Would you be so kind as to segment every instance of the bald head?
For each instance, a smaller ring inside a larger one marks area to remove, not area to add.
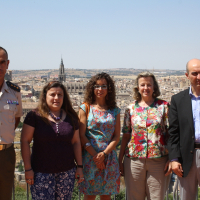
[[[193,65],[193,67],[200,66],[200,59],[191,59],[191,60],[187,62],[186,67],[186,72],[189,74],[190,69]]]
[[[6,50],[2,47],[0,45],[0,51],[3,51],[5,54],[8,61],[8,54]]]

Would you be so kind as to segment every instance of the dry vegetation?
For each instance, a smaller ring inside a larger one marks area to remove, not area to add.
[[[19,149],[21,149],[20,144],[15,144],[14,147],[16,150],[16,163],[17,163],[21,162],[19,161],[22,160],[21,154],[21,150]],[[20,142],[21,132],[17,131],[16,130],[15,139],[14,141],[16,142]]]

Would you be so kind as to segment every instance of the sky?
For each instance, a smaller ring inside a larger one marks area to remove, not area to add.
[[[137,69],[162,69],[185,70],[186,62],[193,58],[200,58],[200,0],[16,0],[0,0],[1,15],[0,26],[0,45],[8,51],[10,62],[9,70],[58,69],[62,56],[65,68],[86,69],[134,68]]]

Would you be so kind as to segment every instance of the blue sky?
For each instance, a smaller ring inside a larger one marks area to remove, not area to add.
[[[82,68],[86,69],[117,68],[166,69],[171,69],[184,70],[187,61],[193,58],[200,58],[200,0],[194,0],[116,0],[12,0],[0,0],[1,14],[1,18],[0,45],[7,49],[11,61],[9,69],[55,69],[59,67],[62,54],[64,62],[65,68]]]

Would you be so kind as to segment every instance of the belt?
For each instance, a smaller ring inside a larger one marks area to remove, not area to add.
[[[12,146],[14,144],[12,143],[8,144],[0,144],[0,151],[8,148]]]
[[[195,143],[194,146],[195,149],[200,149],[200,143]]]

